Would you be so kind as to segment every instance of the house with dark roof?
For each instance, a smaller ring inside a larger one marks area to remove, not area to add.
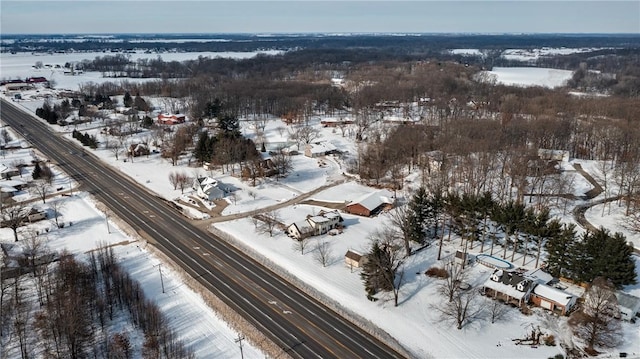
[[[208,177],[199,177],[195,178],[192,187],[200,198],[210,201],[212,201],[224,198],[226,194],[230,191],[229,187],[214,178]]]
[[[520,306],[527,303],[530,297],[532,289],[536,285],[531,280],[516,272],[506,271],[500,269],[496,269],[483,285],[482,292],[486,295],[509,304]]]
[[[367,194],[357,199],[349,204],[345,207],[345,212],[352,214],[369,217],[373,216],[384,210],[392,208],[395,201],[393,193],[387,190],[382,190]]]

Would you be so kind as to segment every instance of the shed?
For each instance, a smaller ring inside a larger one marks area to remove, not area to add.
[[[345,264],[351,268],[359,268],[364,265],[367,261],[367,256],[352,250],[348,250],[345,255]]]

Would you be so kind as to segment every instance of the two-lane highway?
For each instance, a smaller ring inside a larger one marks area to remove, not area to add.
[[[283,353],[295,358],[400,358],[404,356],[364,331],[260,264],[213,235],[192,225],[182,217],[166,202],[89,154],[85,155],[71,143],[49,129],[47,124],[9,102],[1,100],[1,119],[26,137],[30,142],[75,179],[81,183],[83,188],[93,194],[121,219],[125,221],[142,236],[146,236],[164,253],[183,268],[187,273],[236,311],[282,349]]]

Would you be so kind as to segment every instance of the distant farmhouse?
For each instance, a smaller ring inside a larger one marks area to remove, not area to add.
[[[183,114],[170,114],[162,113],[158,115],[157,119],[157,123],[163,125],[172,125],[184,123],[186,120],[186,116]]]
[[[369,217],[374,216],[384,210],[392,209],[395,202],[395,199],[393,193],[387,190],[381,190],[373,193],[367,194],[348,204],[345,208],[345,212],[352,214]]]
[[[304,239],[311,236],[320,235],[327,233],[331,230],[338,228],[343,219],[337,211],[321,211],[319,214],[314,216],[308,215],[306,219],[292,223],[286,229],[286,233],[291,237],[298,240]]]

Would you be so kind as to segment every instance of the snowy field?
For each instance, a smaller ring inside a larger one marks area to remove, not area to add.
[[[59,54],[19,53],[14,54],[2,52],[0,56],[0,79],[11,79],[43,76],[56,82],[56,88],[61,89],[77,90],[79,84],[90,82],[98,83],[108,81],[116,82],[121,80],[134,81],[147,81],[150,79],[110,78],[103,78],[99,72],[88,72],[78,76],[64,75],[64,67],[65,63],[74,63],[106,56],[113,56],[117,53],[103,52],[80,52]],[[122,54],[133,61],[140,59],[153,59],[160,58],[164,61],[182,61],[196,59],[200,56],[214,58],[228,58],[241,59],[254,57],[258,54],[277,54],[282,52],[277,50],[266,50],[253,52],[203,52],[181,53],[176,52],[152,53],[139,52]],[[34,68],[35,63],[39,61],[46,67],[39,69]]]
[[[527,87],[532,86],[538,86],[552,88],[560,87],[564,86],[569,79],[571,79],[573,72],[568,70],[562,70],[547,68],[517,67],[494,67],[492,71],[487,71],[487,73],[495,77],[498,83],[507,85]]]
[[[563,55],[568,55],[576,53],[585,53],[600,50],[603,48],[551,48],[545,47],[538,49],[508,49],[503,51],[502,55],[505,59],[519,61],[532,61],[544,56]]]

